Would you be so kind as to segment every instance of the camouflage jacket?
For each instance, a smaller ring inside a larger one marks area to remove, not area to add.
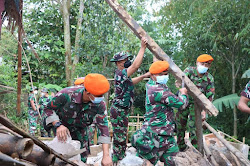
[[[175,126],[174,119],[174,113],[172,107],[178,108],[187,103],[188,99],[186,95],[180,95],[179,97],[172,93],[169,88],[165,85],[159,84],[154,81],[151,78],[146,85],[146,99],[145,103],[146,107],[146,112],[144,116],[144,123],[142,128],[146,129],[147,131],[156,133],[160,135],[173,135],[174,133]]]
[[[107,116],[106,105],[103,101],[99,104],[93,104],[92,102],[84,103],[83,100],[83,95],[84,87],[74,86],[65,88],[58,92],[54,98],[47,104],[44,110],[47,116],[46,124],[52,123],[53,121],[60,120],[64,126],[69,128],[74,128],[74,130],[82,129],[86,128],[93,123],[94,118],[96,118],[96,126],[101,130],[101,135],[98,139],[98,143],[110,143]]]
[[[244,90],[241,92],[241,96],[243,96],[249,99],[250,99],[250,80],[246,85]]]
[[[38,102],[40,106],[40,109],[43,110],[46,105],[51,101],[52,97],[50,96],[47,97],[43,96],[41,98],[40,96],[39,102]]]
[[[127,108],[131,107],[132,103],[133,103],[134,93],[134,86],[131,78],[127,76],[127,69],[119,70],[117,69],[115,73],[115,78],[114,76],[115,84],[115,97],[113,101],[113,104],[119,107],[119,106],[122,107]]]
[[[210,101],[213,101],[215,92],[214,81],[214,80],[213,76],[209,73],[207,72],[201,77],[198,76],[198,71],[197,73],[196,67],[189,67],[185,69],[184,72],[186,75],[197,87]],[[191,96],[189,96],[190,100],[189,102],[191,103],[195,103],[194,102]]]
[[[33,110],[32,106],[31,105],[31,100],[33,100],[35,104],[35,95],[32,93],[30,95],[29,93],[28,102],[28,108],[29,110]],[[37,105],[35,105],[35,106],[36,106]]]

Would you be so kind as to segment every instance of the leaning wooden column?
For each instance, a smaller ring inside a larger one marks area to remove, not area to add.
[[[20,19],[18,23],[19,24],[18,27],[18,77],[17,94],[17,115],[20,115],[21,113],[21,87],[22,73],[21,69],[22,63],[22,8],[23,4],[21,0],[20,3]]]
[[[122,20],[126,23],[136,36],[140,39],[145,35],[148,40],[147,48],[154,54],[157,59],[164,60],[168,61],[170,65],[170,71],[177,79],[181,80],[182,78],[183,72],[159,46],[143,29],[125,10],[122,6],[121,7],[117,1],[118,0],[106,0],[106,1],[110,6]],[[209,111],[212,115],[217,116],[218,112],[218,111],[214,105],[208,100],[204,94],[200,92],[200,91],[186,75],[184,80],[186,88],[189,90],[189,94],[200,103],[203,110]]]
[[[201,111],[200,107],[196,104],[194,106],[195,115],[195,119],[196,133],[197,138],[198,150],[202,155],[204,154],[203,151],[204,150],[203,145],[203,131],[202,124]]]

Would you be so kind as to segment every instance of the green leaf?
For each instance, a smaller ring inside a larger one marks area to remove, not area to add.
[[[228,95],[215,100],[213,103],[216,108],[221,112],[223,111],[223,105],[228,108],[229,108],[233,109],[235,105],[237,105],[239,101],[240,97],[235,93],[234,94]]]
[[[250,78],[250,68],[244,72],[241,78]]]

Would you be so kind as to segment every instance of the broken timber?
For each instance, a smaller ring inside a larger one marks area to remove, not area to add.
[[[147,47],[157,58],[158,59],[168,61],[168,62],[170,66],[170,71],[179,81],[180,79],[181,81],[183,72],[181,70],[171,59],[158,45],[143,29],[126,11],[123,7],[119,5],[119,3],[115,0],[106,0],[106,1],[110,6],[122,20],[126,23],[136,36],[140,39],[144,36],[148,39],[148,42]],[[217,116],[218,112],[218,111],[214,105],[206,98],[204,94],[200,92],[200,91],[192,81],[186,76],[185,75],[185,79],[184,79],[186,87],[189,91],[189,93],[193,98],[198,100],[198,103],[200,103],[200,107],[207,111],[209,111],[212,115]]]
[[[52,149],[50,148],[45,144],[41,141],[35,137],[31,136],[23,131],[23,130],[20,129],[13,124],[12,123],[11,121],[7,119],[2,115],[0,115],[0,123],[6,127],[10,129],[18,134],[19,134],[25,138],[29,138],[32,139],[35,144],[39,146],[46,152],[50,154],[53,154],[58,158],[74,166],[78,166],[78,165],[67,159],[62,155],[58,153]]]
[[[224,144],[226,148],[234,154],[239,160],[243,164],[247,166],[249,166],[250,164],[249,160],[247,158],[246,159],[242,153],[230,144],[221,136],[220,135],[217,131],[210,126],[206,121],[203,121],[203,123],[217,138]]]

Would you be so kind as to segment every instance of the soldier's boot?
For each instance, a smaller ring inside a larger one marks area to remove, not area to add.
[[[46,137],[46,136],[45,132],[41,132],[41,137]]]
[[[48,133],[48,137],[52,137],[50,130]]]

